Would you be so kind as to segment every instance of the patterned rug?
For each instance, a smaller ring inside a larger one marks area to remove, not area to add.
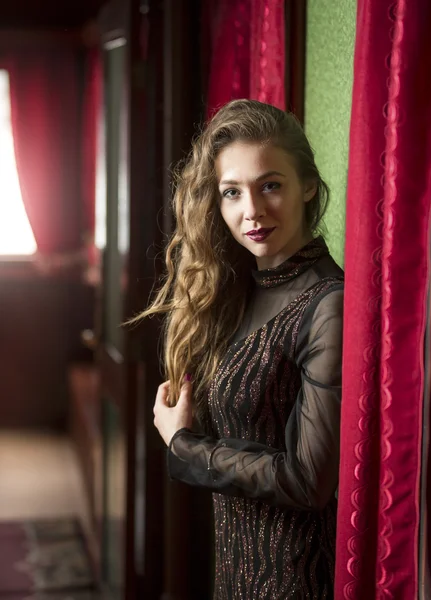
[[[93,600],[94,579],[80,524],[75,518],[16,522],[0,522],[0,600],[58,600],[62,599],[75,600]]]

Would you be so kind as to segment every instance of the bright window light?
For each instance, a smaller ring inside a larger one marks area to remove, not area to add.
[[[27,215],[23,202],[19,183],[14,151],[11,120],[9,80],[7,71],[0,69],[0,255],[33,255],[37,249],[36,243]]]
[[[95,217],[95,247],[103,251],[106,245],[106,221],[107,217],[106,210],[106,190],[105,153],[105,138],[104,117],[102,109],[99,115],[97,127],[97,139],[96,162]]]

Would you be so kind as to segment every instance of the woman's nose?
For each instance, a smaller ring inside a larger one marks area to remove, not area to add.
[[[256,220],[261,217],[265,216],[265,203],[263,199],[260,194],[252,192],[243,195],[244,203],[244,217],[248,220]]]

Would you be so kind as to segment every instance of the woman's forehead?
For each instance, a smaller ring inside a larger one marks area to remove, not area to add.
[[[271,144],[266,144],[239,142],[234,142],[223,149],[216,158],[215,165],[218,181],[239,181],[253,179],[257,178],[267,172],[278,173],[284,176],[289,175],[294,167],[292,158],[282,149]]]

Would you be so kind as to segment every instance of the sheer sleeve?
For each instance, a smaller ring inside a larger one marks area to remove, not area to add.
[[[271,448],[257,443],[234,438],[214,439],[183,428],[172,437],[168,452],[168,469],[171,478],[224,494],[259,499],[274,505],[298,509],[323,509],[334,495],[338,485],[341,385],[343,302],[343,290],[339,287],[329,292],[307,311],[302,324],[297,343],[296,361],[301,370],[302,385],[286,426],[284,449]]]

